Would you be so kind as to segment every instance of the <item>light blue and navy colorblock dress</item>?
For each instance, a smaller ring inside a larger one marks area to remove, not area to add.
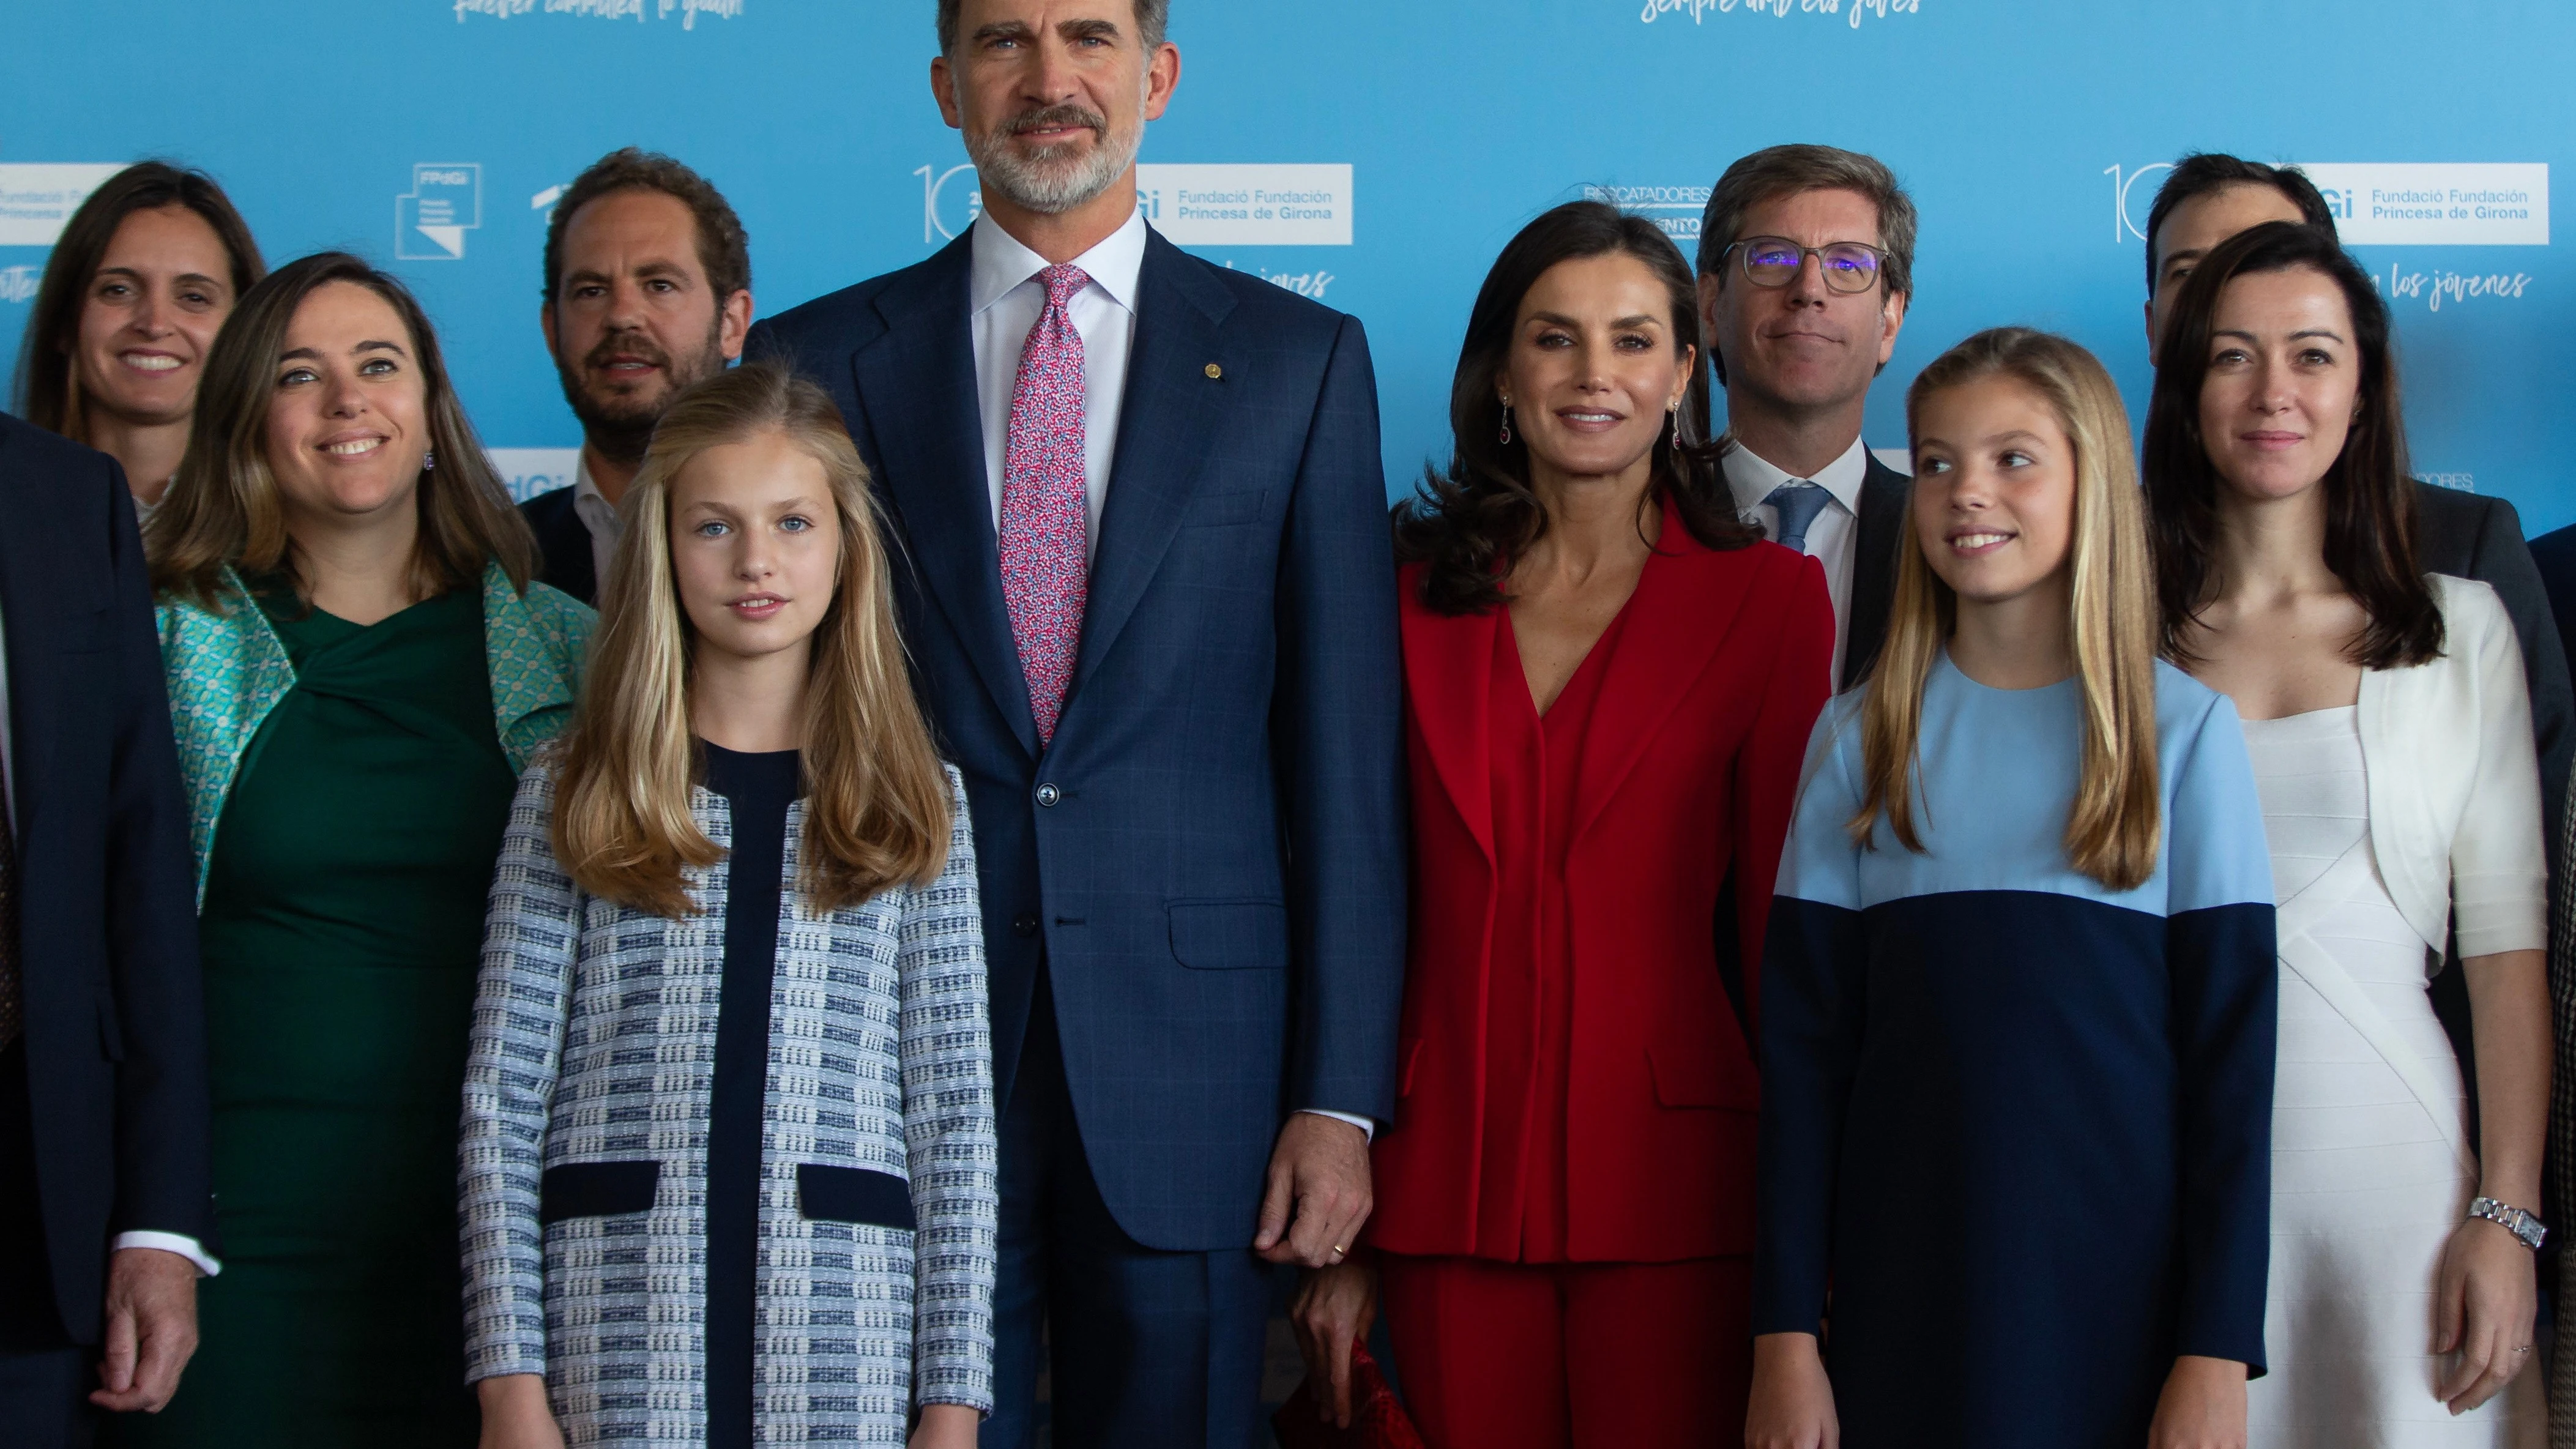
[[[2263,1363],[2276,984],[2271,873],[2263,821],[2238,717],[2229,701],[2166,665],[2155,668],[2164,828],[2158,871],[2137,889],[2115,893],[2071,867],[2061,842],[2080,770],[2079,684],[2007,692],[1975,684],[1942,657],[1923,698],[1915,820],[1926,851],[1908,851],[1881,818],[1867,850],[1845,830],[1863,794],[1858,692],[1840,697],[1819,721],[1771,915],[1761,990],[1763,1076],[1755,1332],[1822,1332],[1847,1449],[2026,1446],[2069,1449],[2142,1444],[2160,1388],[2178,1354]]]

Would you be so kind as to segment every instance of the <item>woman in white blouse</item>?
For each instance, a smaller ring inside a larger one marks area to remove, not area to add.
[[[2486,584],[2417,572],[2398,388],[2384,303],[2329,232],[2278,222],[2241,234],[2205,257],[2178,302],[2151,401],[2144,460],[2169,655],[2234,700],[2244,720],[2273,852],[2281,973],[2267,1344],[2270,1374],[2249,1386],[2252,1445],[2351,1449],[2534,1445],[2546,1428],[2532,1363],[2541,1160],[2550,1071],[2545,889],[2537,768],[2516,634]],[[2461,1066],[2423,991],[2454,929],[2471,999],[2480,1124],[2475,1141]]]

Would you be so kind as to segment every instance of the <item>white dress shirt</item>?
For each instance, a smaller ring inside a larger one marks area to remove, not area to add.
[[[1085,375],[1086,562],[1096,558],[1137,324],[1137,294],[1148,237],[1146,222],[1138,211],[1115,232],[1073,261],[1091,280],[1066,304],[1069,317],[1083,343]],[[974,223],[971,242],[970,313],[990,511],[998,531],[1002,509],[1010,419],[1022,350],[1045,310],[1047,291],[1038,274],[1052,264],[1004,230],[987,212]],[[1373,1121],[1346,1113],[1305,1109],[1358,1127],[1373,1137]]]
[[[111,1241],[111,1251],[132,1248],[151,1248],[175,1253],[190,1260],[202,1275],[212,1276],[220,1272],[220,1263],[207,1254],[198,1239],[184,1235],[155,1231],[134,1231],[117,1234]],[[17,780],[14,769],[14,741],[10,724],[8,671],[4,645],[0,647],[0,780],[6,783],[11,817],[6,826],[14,832],[17,826]]]
[[[1140,212],[1074,262],[1091,281],[1068,302],[1068,314],[1083,343],[1085,371],[1086,560],[1095,557],[1107,486],[1110,478],[1136,326],[1136,299],[1148,228]],[[1022,351],[1046,304],[1046,289],[1038,274],[1051,264],[1009,234],[986,213],[974,223],[970,291],[971,324],[991,512],[998,530],[1006,468],[1009,421]]]
[[[618,507],[605,498],[595,482],[587,464],[587,448],[581,452],[573,485],[575,514],[590,537],[594,566],[594,589],[597,596],[603,598],[610,565],[621,531]]]
[[[1846,451],[1808,480],[1826,489],[1831,501],[1815,516],[1806,533],[1805,552],[1822,563],[1836,622],[1831,677],[1839,689],[1848,635],[1851,589],[1857,549],[1857,508],[1867,471],[1868,453],[1857,436]],[[1737,509],[1760,525],[1766,537],[1776,541],[1779,533],[1777,510],[1763,502],[1774,490],[1794,477],[1738,443],[1725,454],[1724,469]]]

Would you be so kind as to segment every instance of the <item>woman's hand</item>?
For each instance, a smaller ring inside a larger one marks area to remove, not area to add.
[[[982,1415],[975,1409],[962,1405],[941,1403],[924,1406],[917,1424],[909,1440],[909,1449],[975,1449]]]
[[[479,1449],[564,1449],[564,1440],[550,1410],[542,1375],[518,1374],[482,1379],[476,1386],[482,1416]]]
[[[2163,1389],[2150,1430],[2149,1449],[2245,1449],[2248,1441],[2247,1370],[2243,1362],[2187,1355],[2177,1359]]]
[[[2455,1228],[2441,1260],[2436,1279],[2436,1327],[2433,1352],[2460,1358],[2435,1393],[2456,1416],[2476,1408],[2502,1390],[2532,1359],[2537,1307],[2535,1254],[2502,1225],[2470,1218]]]
[[[1338,1428],[1348,1428],[1351,1421],[1351,1351],[1354,1344],[1366,1341],[1377,1312],[1377,1270],[1374,1262],[1364,1255],[1323,1269],[1305,1270],[1289,1314],[1323,1417]],[[1320,1390],[1330,1384],[1329,1402]]]
[[[1749,1411],[1744,1440],[1747,1449],[1839,1449],[1839,1429],[1831,1382],[1822,1363],[1817,1336],[1804,1333],[1777,1333],[1757,1336]]]

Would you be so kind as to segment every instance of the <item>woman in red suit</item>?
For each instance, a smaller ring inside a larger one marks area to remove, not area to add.
[[[1661,230],[1595,202],[1545,213],[1508,244],[1477,297],[1453,388],[1454,464],[1397,511],[1413,835],[1411,952],[1399,1048],[1398,1114],[1374,1145],[1377,1207],[1363,1249],[1305,1284],[1297,1318],[1319,1383],[1337,1380],[1382,1291],[1405,1399],[1434,1449],[1740,1445],[1750,1364],[1749,1293],[1758,1080],[1749,1044],[1765,916],[1810,727],[1827,695],[1834,624],[1820,567],[1742,522],[1699,424],[1706,406],[1692,273]]]

